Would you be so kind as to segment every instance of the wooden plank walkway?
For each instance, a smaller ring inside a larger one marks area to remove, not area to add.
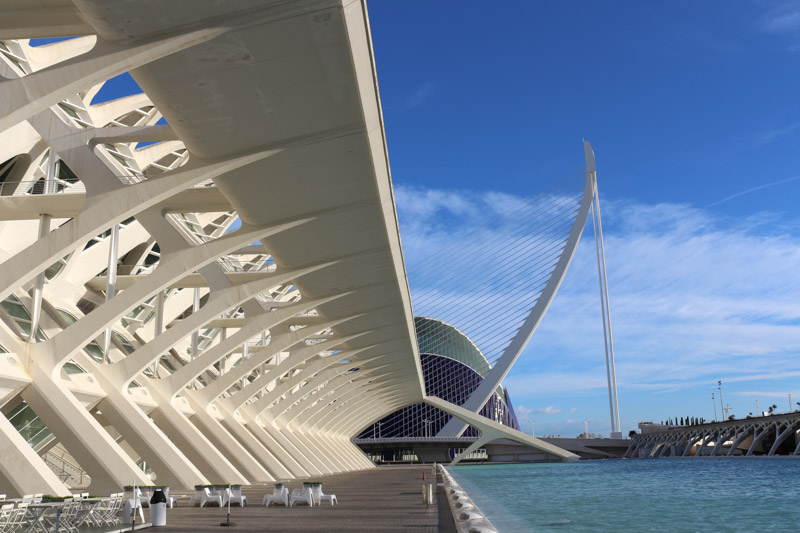
[[[232,528],[222,528],[219,524],[225,520],[225,510],[214,507],[179,507],[168,510],[167,526],[148,530],[161,533],[223,531],[258,532],[278,531],[283,532],[406,532],[433,533],[439,531],[439,514],[436,504],[428,506],[422,503],[422,473],[426,473],[429,482],[435,479],[431,465],[405,465],[374,468],[363,471],[314,478],[323,482],[323,492],[336,494],[339,504],[334,507],[327,505],[310,508],[304,505],[288,508],[274,505],[268,508],[260,505],[264,495],[272,492],[272,484],[243,487],[243,494],[247,496],[249,505],[243,508],[231,507],[231,521],[237,525]],[[290,490],[302,487],[302,479],[285,483]],[[186,505],[187,499],[182,497],[180,504]],[[149,519],[147,508],[144,512]]]

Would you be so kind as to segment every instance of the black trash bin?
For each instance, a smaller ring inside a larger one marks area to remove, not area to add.
[[[162,489],[156,489],[153,494],[150,500],[150,514],[152,526],[157,527],[166,526],[167,500],[165,495]]]

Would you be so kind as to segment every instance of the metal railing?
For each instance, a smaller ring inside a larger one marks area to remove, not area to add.
[[[277,270],[277,266],[271,258],[258,263],[250,261],[240,260],[230,260],[223,258],[218,258],[217,263],[221,265],[226,272],[237,273],[271,272]],[[131,275],[148,274],[157,268],[158,262],[148,264],[143,264],[117,265],[117,275]],[[105,272],[99,276],[105,278]]]
[[[50,450],[41,457],[44,461],[59,478],[62,482],[74,487],[83,487],[88,485],[91,479],[88,475],[82,468],[68,460],[63,455],[59,456]]]
[[[475,441],[478,437],[442,437],[433,436],[429,437],[406,437],[378,438],[368,438],[354,439],[354,444],[381,443],[393,443],[416,442],[448,442],[471,443]]]
[[[55,180],[50,186],[48,191],[44,178],[39,180],[7,181],[0,183],[0,196],[19,196],[32,195],[55,194],[72,194],[85,193],[85,186],[81,181],[71,182],[61,180]]]

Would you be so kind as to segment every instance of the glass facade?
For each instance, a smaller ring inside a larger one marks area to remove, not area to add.
[[[421,363],[427,395],[437,397],[457,405],[463,404],[482,382],[490,367],[478,348],[462,333],[452,326],[440,321],[423,317],[416,317],[415,322],[420,350]],[[357,439],[418,437],[434,437],[450,419],[451,415],[424,403],[419,403],[398,410],[365,429]],[[480,411],[481,415],[515,429],[519,427],[507,390],[499,386]],[[478,436],[478,431],[469,426],[462,436]]]

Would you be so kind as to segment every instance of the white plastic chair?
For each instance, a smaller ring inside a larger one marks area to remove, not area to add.
[[[10,529],[10,524],[12,520],[16,515],[13,504],[4,504],[0,509],[0,532],[9,531]]]
[[[137,496],[132,498],[128,498],[125,504],[123,511],[123,521],[127,524],[131,522],[130,516],[132,512],[134,513],[138,511],[139,515],[141,519],[141,523],[144,523],[144,515],[142,507],[141,502]]]
[[[237,504],[242,507],[247,505],[247,497],[242,494],[240,485],[239,487],[233,487],[229,489],[226,489],[223,505],[227,504],[229,498],[231,505]]]
[[[13,510],[15,514],[12,515],[11,519],[8,524],[8,531],[12,531],[26,523],[27,512],[29,504],[28,502],[23,502],[18,504],[16,508]]]
[[[306,503],[310,507],[314,506],[312,492],[310,488],[303,489],[295,489],[293,490],[290,498],[289,505],[291,507],[298,502]]]
[[[315,501],[317,505],[321,505],[322,501],[329,501],[332,506],[338,503],[337,500],[336,495],[332,494],[327,495],[322,492],[322,485],[312,485],[311,490]]]
[[[120,520],[118,514],[123,505],[124,497],[124,492],[119,492],[121,493],[112,494],[108,502],[108,505],[103,509],[103,513],[101,513],[100,518],[105,524],[112,525],[120,524]]]
[[[34,494],[32,503],[36,503],[37,504],[42,502],[43,498],[43,493],[38,493],[40,494]]]
[[[32,494],[28,494],[23,496],[22,503],[26,503],[28,504],[33,502],[34,495]]]
[[[196,488],[190,499],[187,505],[190,507],[201,500],[203,492],[202,489]]]
[[[265,495],[262,504],[268,507],[271,503],[279,503],[287,507],[289,506],[289,492],[287,488],[283,486],[275,486],[272,494]]]
[[[223,499],[221,495],[217,494],[212,494],[209,488],[204,488],[203,491],[200,502],[200,507],[204,507],[206,503],[217,503],[219,507],[223,507]]]
[[[169,487],[165,487],[160,489],[164,494],[167,500],[167,507],[169,508],[173,508],[175,503],[177,499],[174,497],[170,497],[169,494]]]
[[[82,506],[80,502],[80,496],[75,496],[66,500],[65,500],[59,520],[59,526],[69,531],[77,531],[78,514],[80,511]],[[55,531],[55,524],[53,520],[50,525]]]
[[[144,492],[137,488],[137,496],[143,506],[149,507],[149,503],[151,498],[152,489],[147,489],[146,488]]]
[[[124,499],[124,493],[113,493],[99,505],[90,516],[90,520],[97,526],[110,525],[115,525],[119,523],[119,517],[117,516],[122,506],[122,503]]]

